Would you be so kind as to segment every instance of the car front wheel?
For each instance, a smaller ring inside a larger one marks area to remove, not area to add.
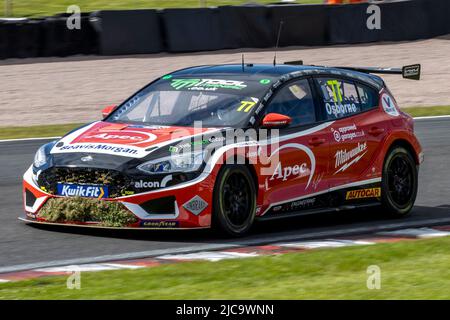
[[[249,169],[245,166],[241,165],[226,165],[220,172],[216,180],[214,195],[213,212],[213,219],[212,224],[213,228],[217,229],[221,232],[233,236],[241,236],[248,232],[254,221],[256,210],[256,187]]]

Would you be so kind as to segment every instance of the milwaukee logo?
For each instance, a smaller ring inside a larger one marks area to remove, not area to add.
[[[335,157],[335,168],[339,168],[335,173],[335,174],[345,170],[352,165],[357,162],[366,154],[367,150],[367,142],[363,142],[365,143],[358,143],[358,146],[353,149],[349,151],[345,150],[340,150],[336,152]]]

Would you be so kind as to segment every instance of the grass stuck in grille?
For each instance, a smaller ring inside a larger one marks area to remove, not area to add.
[[[49,198],[39,213],[39,217],[44,219],[49,222],[62,223],[67,223],[71,222],[78,223],[84,223],[95,222],[102,226],[109,227],[125,227],[137,222],[137,218],[119,202],[107,201],[95,199],[78,197],[61,198]]]

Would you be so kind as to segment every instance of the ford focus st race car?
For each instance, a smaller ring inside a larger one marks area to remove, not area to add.
[[[404,78],[420,79],[420,64],[400,69],[362,68],[336,68],[288,64],[281,65],[228,65],[192,67],[167,74],[149,84],[118,106],[103,109],[104,120],[88,124],[69,133],[60,139],[43,145],[37,152],[33,163],[24,175],[23,186],[25,221],[31,223],[104,227],[160,229],[216,228],[230,235],[238,236],[246,233],[256,219],[270,219],[361,207],[381,206],[380,212],[399,217],[407,215],[414,205],[418,186],[418,168],[423,159],[422,149],[414,134],[413,119],[399,109],[396,101],[382,79],[372,73],[402,74]]]

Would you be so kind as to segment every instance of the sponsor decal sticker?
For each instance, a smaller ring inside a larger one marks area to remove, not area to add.
[[[369,198],[377,198],[381,197],[381,188],[376,188],[362,189],[358,190],[348,191],[346,195],[346,200],[362,199]]]
[[[419,80],[420,80],[421,70],[421,65],[419,64],[415,64],[417,65],[412,65],[403,67],[402,74],[403,72],[403,77],[410,79]]]
[[[179,221],[159,221],[155,220],[153,221],[142,221],[141,224],[142,227],[153,228],[178,228],[179,226]]]
[[[316,198],[310,198],[306,199],[298,200],[292,202],[281,205],[280,205],[273,207],[272,211],[275,212],[289,212],[297,210],[305,209],[314,207],[316,203]]]
[[[340,104],[336,103],[330,104],[332,103],[326,103],[325,108],[326,106],[326,110],[329,115],[334,115],[337,119],[337,117],[344,116],[348,114],[352,114],[357,112],[358,111],[355,103],[350,103]]]
[[[183,89],[192,90],[214,91],[218,89],[229,89],[240,90],[245,88],[248,86],[242,81],[229,80],[217,79],[194,79],[190,78],[188,79],[172,79],[171,85],[174,89],[179,90]]]
[[[144,132],[130,131],[116,131],[118,132],[108,131],[110,132],[101,133],[90,135],[82,135],[80,141],[83,142],[89,142],[93,143],[103,141],[113,144],[135,144],[153,141],[157,139],[157,136],[151,133]]]
[[[197,195],[183,205],[184,208],[196,215],[199,215],[208,205],[208,203],[201,198],[201,197]]]
[[[162,182],[156,181],[146,181],[142,180],[136,181],[134,183],[134,187],[138,189],[142,189],[161,188],[165,187],[168,182],[172,180],[172,175],[167,175],[160,181]]]
[[[283,181],[305,177],[309,177],[308,181],[305,187],[305,189],[309,187],[315,172],[315,157],[313,152],[307,147],[303,145],[295,143],[290,143],[282,146],[274,151],[269,158],[269,160],[283,149],[292,148],[298,149],[306,154],[307,158],[310,162],[309,166],[307,162],[301,162],[289,165],[283,165],[281,159],[277,164],[274,170],[270,173],[270,177],[266,178],[265,183],[266,190],[270,190],[269,183],[272,181]]]
[[[136,181],[134,185],[135,188],[140,189],[155,188],[159,188],[160,184],[159,181],[147,181],[139,180],[141,181]]]
[[[288,166],[282,167],[282,163],[278,163],[278,164],[273,174],[269,180],[272,181],[275,179],[280,179],[283,181],[285,181],[292,176],[297,177],[301,177],[308,176],[310,172],[307,163],[295,164],[297,165],[292,166]]]
[[[109,190],[107,186],[87,185],[67,184],[57,183],[57,194],[61,196],[72,197],[78,196],[79,197],[84,197],[95,198],[100,199],[109,197]]]
[[[335,168],[338,169],[334,174],[344,171],[354,164],[358,162],[367,152],[367,142],[362,143],[358,143],[357,147],[348,151],[346,149],[342,150],[338,150],[335,155]]]
[[[247,113],[256,105],[257,101],[242,101],[241,100],[240,105],[237,110],[238,112],[243,111],[246,113]]]
[[[381,95],[382,104],[384,111],[388,114],[392,116],[399,116],[399,113],[396,107],[395,106],[393,99],[391,96],[385,93],[383,93],[382,97]]]
[[[331,131],[336,142],[340,142],[351,141],[356,138],[364,137],[366,135],[365,134],[364,130],[358,130],[357,126],[354,124],[348,126],[342,127],[337,129],[331,128]]]
[[[135,156],[139,155],[139,150],[135,148],[129,147],[124,147],[114,146],[106,144],[86,143],[87,144],[80,143],[72,145],[66,145],[56,150],[52,150],[52,153],[59,153],[75,151],[84,152],[94,152],[110,154],[115,154],[125,156]]]

